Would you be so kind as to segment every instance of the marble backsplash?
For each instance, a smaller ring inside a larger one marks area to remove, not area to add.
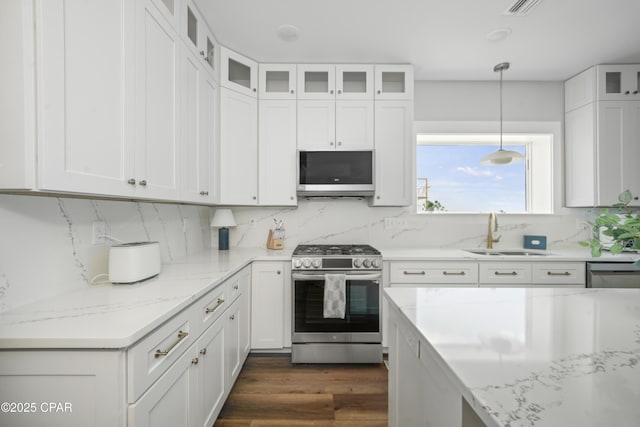
[[[217,245],[217,231],[209,228],[209,220],[215,208],[199,206],[157,203],[16,195],[0,195],[0,311],[84,287],[107,278],[95,276],[107,273],[109,243],[96,245],[91,242],[93,222],[100,221],[106,224],[107,234],[124,241],[160,241],[162,261],[166,263]],[[301,243],[367,243],[379,248],[393,248],[482,247],[486,244],[487,216],[475,214],[446,214],[414,215],[410,208],[370,208],[366,200],[299,200],[299,207],[281,208],[253,207],[232,207],[238,225],[230,231],[230,247],[265,247],[268,229],[273,225],[273,219],[283,220],[286,231],[285,248],[292,248]],[[498,215],[500,241],[495,247],[521,247],[523,234],[539,234],[548,235],[548,248],[574,246],[586,237],[586,230],[577,230],[575,222],[585,220],[584,211],[564,209],[559,215]],[[384,227],[386,218],[396,218],[405,222],[396,228]]]
[[[273,219],[283,220],[286,231],[285,247],[293,248],[298,244],[316,243],[320,244],[335,243],[367,243],[379,248],[433,248],[442,247],[465,248],[483,247],[486,243],[489,216],[482,214],[442,214],[438,213],[417,215],[408,207],[369,207],[366,200],[347,199],[341,200],[314,199],[310,200],[302,199],[297,208],[256,208],[250,207],[232,208],[238,226],[230,230],[230,247],[254,247],[265,246],[268,231],[274,224]],[[495,234],[502,236],[499,243],[493,244],[499,248],[522,248],[524,235],[546,235],[548,248],[576,247],[578,241],[586,239],[589,231],[577,228],[577,224],[586,220],[585,211],[580,209],[563,209],[559,214],[549,215],[498,214],[499,231]],[[386,218],[400,219],[404,223],[395,228],[385,227]],[[212,246],[217,247],[217,233],[212,229]]]
[[[92,222],[100,221],[105,223],[107,234],[126,242],[139,241],[158,241],[160,245],[162,262],[167,262],[210,248],[209,207],[156,203],[13,195],[0,195],[0,311],[83,287],[107,278],[96,275],[107,273],[109,247],[116,242],[92,245]]]

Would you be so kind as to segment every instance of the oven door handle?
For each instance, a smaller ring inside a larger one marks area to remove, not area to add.
[[[370,274],[346,274],[346,280],[380,280],[383,274],[380,273],[374,273]],[[320,274],[308,274],[292,273],[292,280],[324,280],[326,275]]]

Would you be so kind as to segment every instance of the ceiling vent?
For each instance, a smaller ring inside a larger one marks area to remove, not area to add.
[[[503,14],[505,15],[522,16],[526,15],[538,5],[542,0],[516,0]]]

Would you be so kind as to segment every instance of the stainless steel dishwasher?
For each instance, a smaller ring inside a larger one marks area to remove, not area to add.
[[[640,268],[633,262],[587,262],[587,282],[586,286],[592,288],[640,288]]]

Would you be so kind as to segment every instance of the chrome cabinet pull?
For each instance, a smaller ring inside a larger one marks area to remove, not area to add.
[[[199,354],[204,355],[206,355],[207,351],[207,350],[208,349],[204,348],[200,350]]]
[[[448,275],[459,276],[463,276],[467,274],[463,271],[455,272],[444,271],[443,274],[443,275],[448,276]]]
[[[148,185],[147,184],[147,181],[145,180],[141,180],[139,183],[139,185],[144,186]]]
[[[199,361],[200,360],[196,357],[197,358],[193,358],[191,362],[192,364],[197,365]]]
[[[225,302],[226,301],[222,298],[218,298],[216,302],[216,305],[212,308],[208,308],[208,306],[205,310],[205,314],[209,314],[213,312]]]
[[[516,276],[518,273],[514,271],[510,272],[501,272],[497,271],[493,274],[497,276],[504,275]]]
[[[132,178],[130,179],[128,179],[127,183],[131,185],[135,185],[136,184],[136,180]]]
[[[407,271],[406,270],[402,273],[405,275],[425,275],[426,273],[425,271],[415,272],[413,272]]]
[[[557,272],[548,271],[547,274],[549,276],[570,276],[570,272],[566,272],[556,273]]]
[[[238,290],[239,289],[239,285],[238,284],[234,284],[233,288],[234,290]]]
[[[234,320],[235,319],[235,315],[231,315],[230,318],[230,320]]]
[[[200,192],[199,194],[204,196],[209,195],[208,191],[200,191]]]
[[[154,356],[156,358],[168,355],[170,351],[174,348],[185,338],[189,335],[188,332],[185,332],[181,330],[178,333],[178,338],[170,347],[163,351],[158,349],[155,353]]]

